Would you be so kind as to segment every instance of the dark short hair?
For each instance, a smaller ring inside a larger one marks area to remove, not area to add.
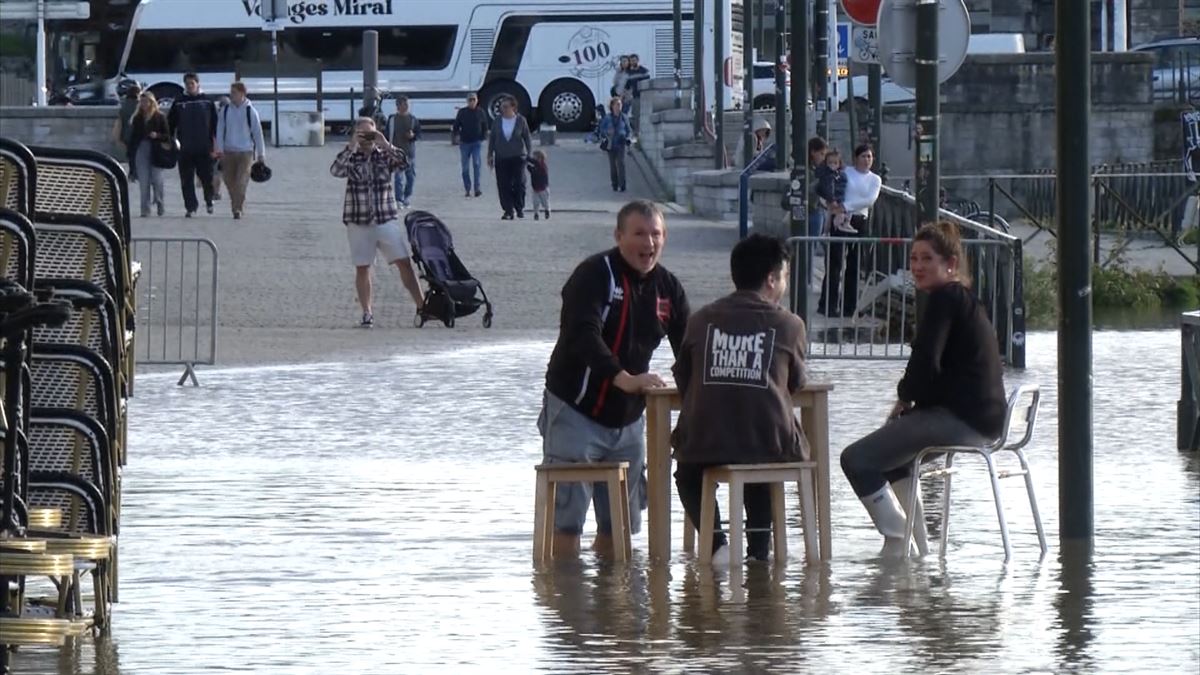
[[[188,72],[184,74],[183,80],[185,83],[190,80],[194,81],[199,82],[199,76],[194,72]]]
[[[785,242],[781,238],[755,233],[739,242],[733,249],[730,257],[731,275],[736,289],[740,291],[761,289],[770,275],[781,270],[790,257],[790,253]]]
[[[628,55],[631,58],[635,58],[640,60],[640,59],[639,55],[635,53],[632,53]]]
[[[403,103],[409,103],[409,97],[404,94],[399,94],[395,96],[396,105],[399,105]]]
[[[617,215],[617,227],[618,231],[624,231],[625,224],[629,216],[635,214],[640,215],[648,219],[652,219],[656,218],[662,221],[665,227],[665,216],[661,208],[655,203],[649,200],[643,199],[636,199],[625,204],[619,211]]]
[[[865,143],[859,145],[855,147],[853,155],[856,159],[863,154],[867,152],[873,152],[873,147],[870,143]]]
[[[809,154],[820,151],[825,151],[828,147],[827,142],[820,135],[809,138],[807,146]]]
[[[230,84],[231,91],[235,90],[238,91],[244,95],[247,94],[247,88],[244,82],[240,81],[236,81]]]

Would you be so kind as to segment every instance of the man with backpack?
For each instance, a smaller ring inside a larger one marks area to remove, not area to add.
[[[185,94],[174,100],[171,106],[168,118],[169,129],[179,144],[178,165],[185,208],[185,216],[190,218],[198,209],[199,205],[196,193],[196,176],[201,180],[207,213],[213,213],[213,193],[212,189],[214,146],[214,136],[217,124],[216,105],[201,92],[198,75],[190,72],[184,75]]]
[[[244,209],[245,197],[253,163],[265,160],[265,146],[259,114],[248,99],[245,83],[238,81],[231,84],[228,104],[224,106],[218,118],[216,138],[216,153],[221,159],[222,174],[229,195],[233,219],[240,219]]]

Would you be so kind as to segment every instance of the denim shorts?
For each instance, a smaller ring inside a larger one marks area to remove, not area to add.
[[[614,428],[601,425],[560,399],[546,390],[538,423],[543,440],[544,463],[616,462],[625,461],[629,463],[628,476],[631,533],[640,532],[641,510],[645,508],[646,489],[644,471],[646,447],[644,417],[625,427]],[[589,502],[594,504],[597,532],[611,534],[611,519],[607,486],[603,484],[560,483],[556,487],[555,530],[567,534],[582,534]]]

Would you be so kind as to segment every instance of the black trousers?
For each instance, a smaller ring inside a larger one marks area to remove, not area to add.
[[[498,194],[502,210],[508,215],[515,211],[523,212],[525,207],[526,188],[525,179],[525,161],[523,157],[495,159],[495,168]]]
[[[857,295],[859,276],[859,244],[855,242],[829,242],[825,279],[822,288],[818,309],[819,313],[832,317],[853,315],[857,306]],[[851,237],[860,236],[865,230],[867,222],[864,216],[852,216],[850,223],[858,231],[858,235],[831,230],[830,236],[839,237]]]
[[[180,152],[178,159],[178,165],[185,208],[189,213],[198,210],[199,206],[196,191],[195,180],[197,176],[201,179],[203,193],[206,205],[211,206],[213,201],[213,168],[214,164],[211,155],[207,152]]]
[[[743,498],[745,509],[747,529],[756,531],[747,532],[747,557],[766,561],[769,552],[772,521],[770,486],[765,484],[750,484],[745,486]],[[677,488],[684,510],[693,524],[699,529],[700,524],[703,489],[703,474],[706,469],[717,464],[678,463],[675,474]],[[719,505],[714,504],[714,516],[713,551],[728,542],[725,532],[720,526],[721,519]],[[733,513],[730,518],[742,516]]]

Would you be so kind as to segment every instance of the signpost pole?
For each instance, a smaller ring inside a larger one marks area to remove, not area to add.
[[[682,107],[682,0],[673,0],[673,31],[674,67],[674,108],[678,109]]]
[[[754,67],[756,52],[754,44],[754,4],[752,0],[744,2],[742,27],[744,72],[743,91],[743,155],[741,159],[741,166],[749,166],[755,154],[755,139],[753,131],[754,115],[753,99],[754,95]]]
[[[817,0],[814,5],[812,30],[813,38],[813,74],[815,87],[813,98],[818,112],[816,128],[816,134],[824,138],[829,138],[828,73],[830,66],[830,30],[836,34],[836,23],[830,21],[830,14],[828,4],[825,0]]]
[[[46,66],[47,56],[45,25],[45,0],[37,0],[37,14],[36,57],[36,98],[37,106],[42,107],[47,106],[47,70]]]
[[[791,236],[808,236],[808,213],[807,194],[808,188],[807,125],[809,82],[809,53],[810,43],[808,13],[810,0],[791,0],[791,26],[790,71],[792,75],[790,98],[792,137],[791,144],[792,164],[789,186],[789,223]],[[792,266],[793,274],[790,283],[790,308],[807,321],[808,315],[808,280],[811,270],[811,264],[808,257],[812,244],[796,247]]]
[[[783,171],[787,165],[787,140],[789,136],[787,126],[787,111],[788,107],[785,63],[786,45],[785,41],[786,25],[786,9],[785,0],[775,0],[775,6],[775,114],[775,130],[773,134],[775,147],[776,171]]]
[[[274,147],[279,148],[279,121],[280,117],[279,112],[280,104],[278,86],[279,75],[278,66],[278,30],[277,24],[272,26],[271,34],[273,73],[273,118],[272,129],[274,141]]]
[[[693,0],[694,21],[693,26],[693,105],[695,110],[694,123],[694,138],[701,139],[704,126],[705,105],[704,48],[704,15],[706,0]]]
[[[714,12],[714,61],[713,66],[714,86],[714,132],[715,136],[714,155],[714,168],[721,170],[725,168],[724,138],[724,101],[725,91],[724,60],[725,42],[723,33],[725,21],[725,14],[729,5],[718,0],[714,0],[713,6]]]
[[[917,225],[937,221],[939,204],[939,170],[938,125],[939,111],[938,34],[939,0],[916,0],[917,33],[916,42],[916,71],[917,77],[916,100],[917,142],[916,157]]]

